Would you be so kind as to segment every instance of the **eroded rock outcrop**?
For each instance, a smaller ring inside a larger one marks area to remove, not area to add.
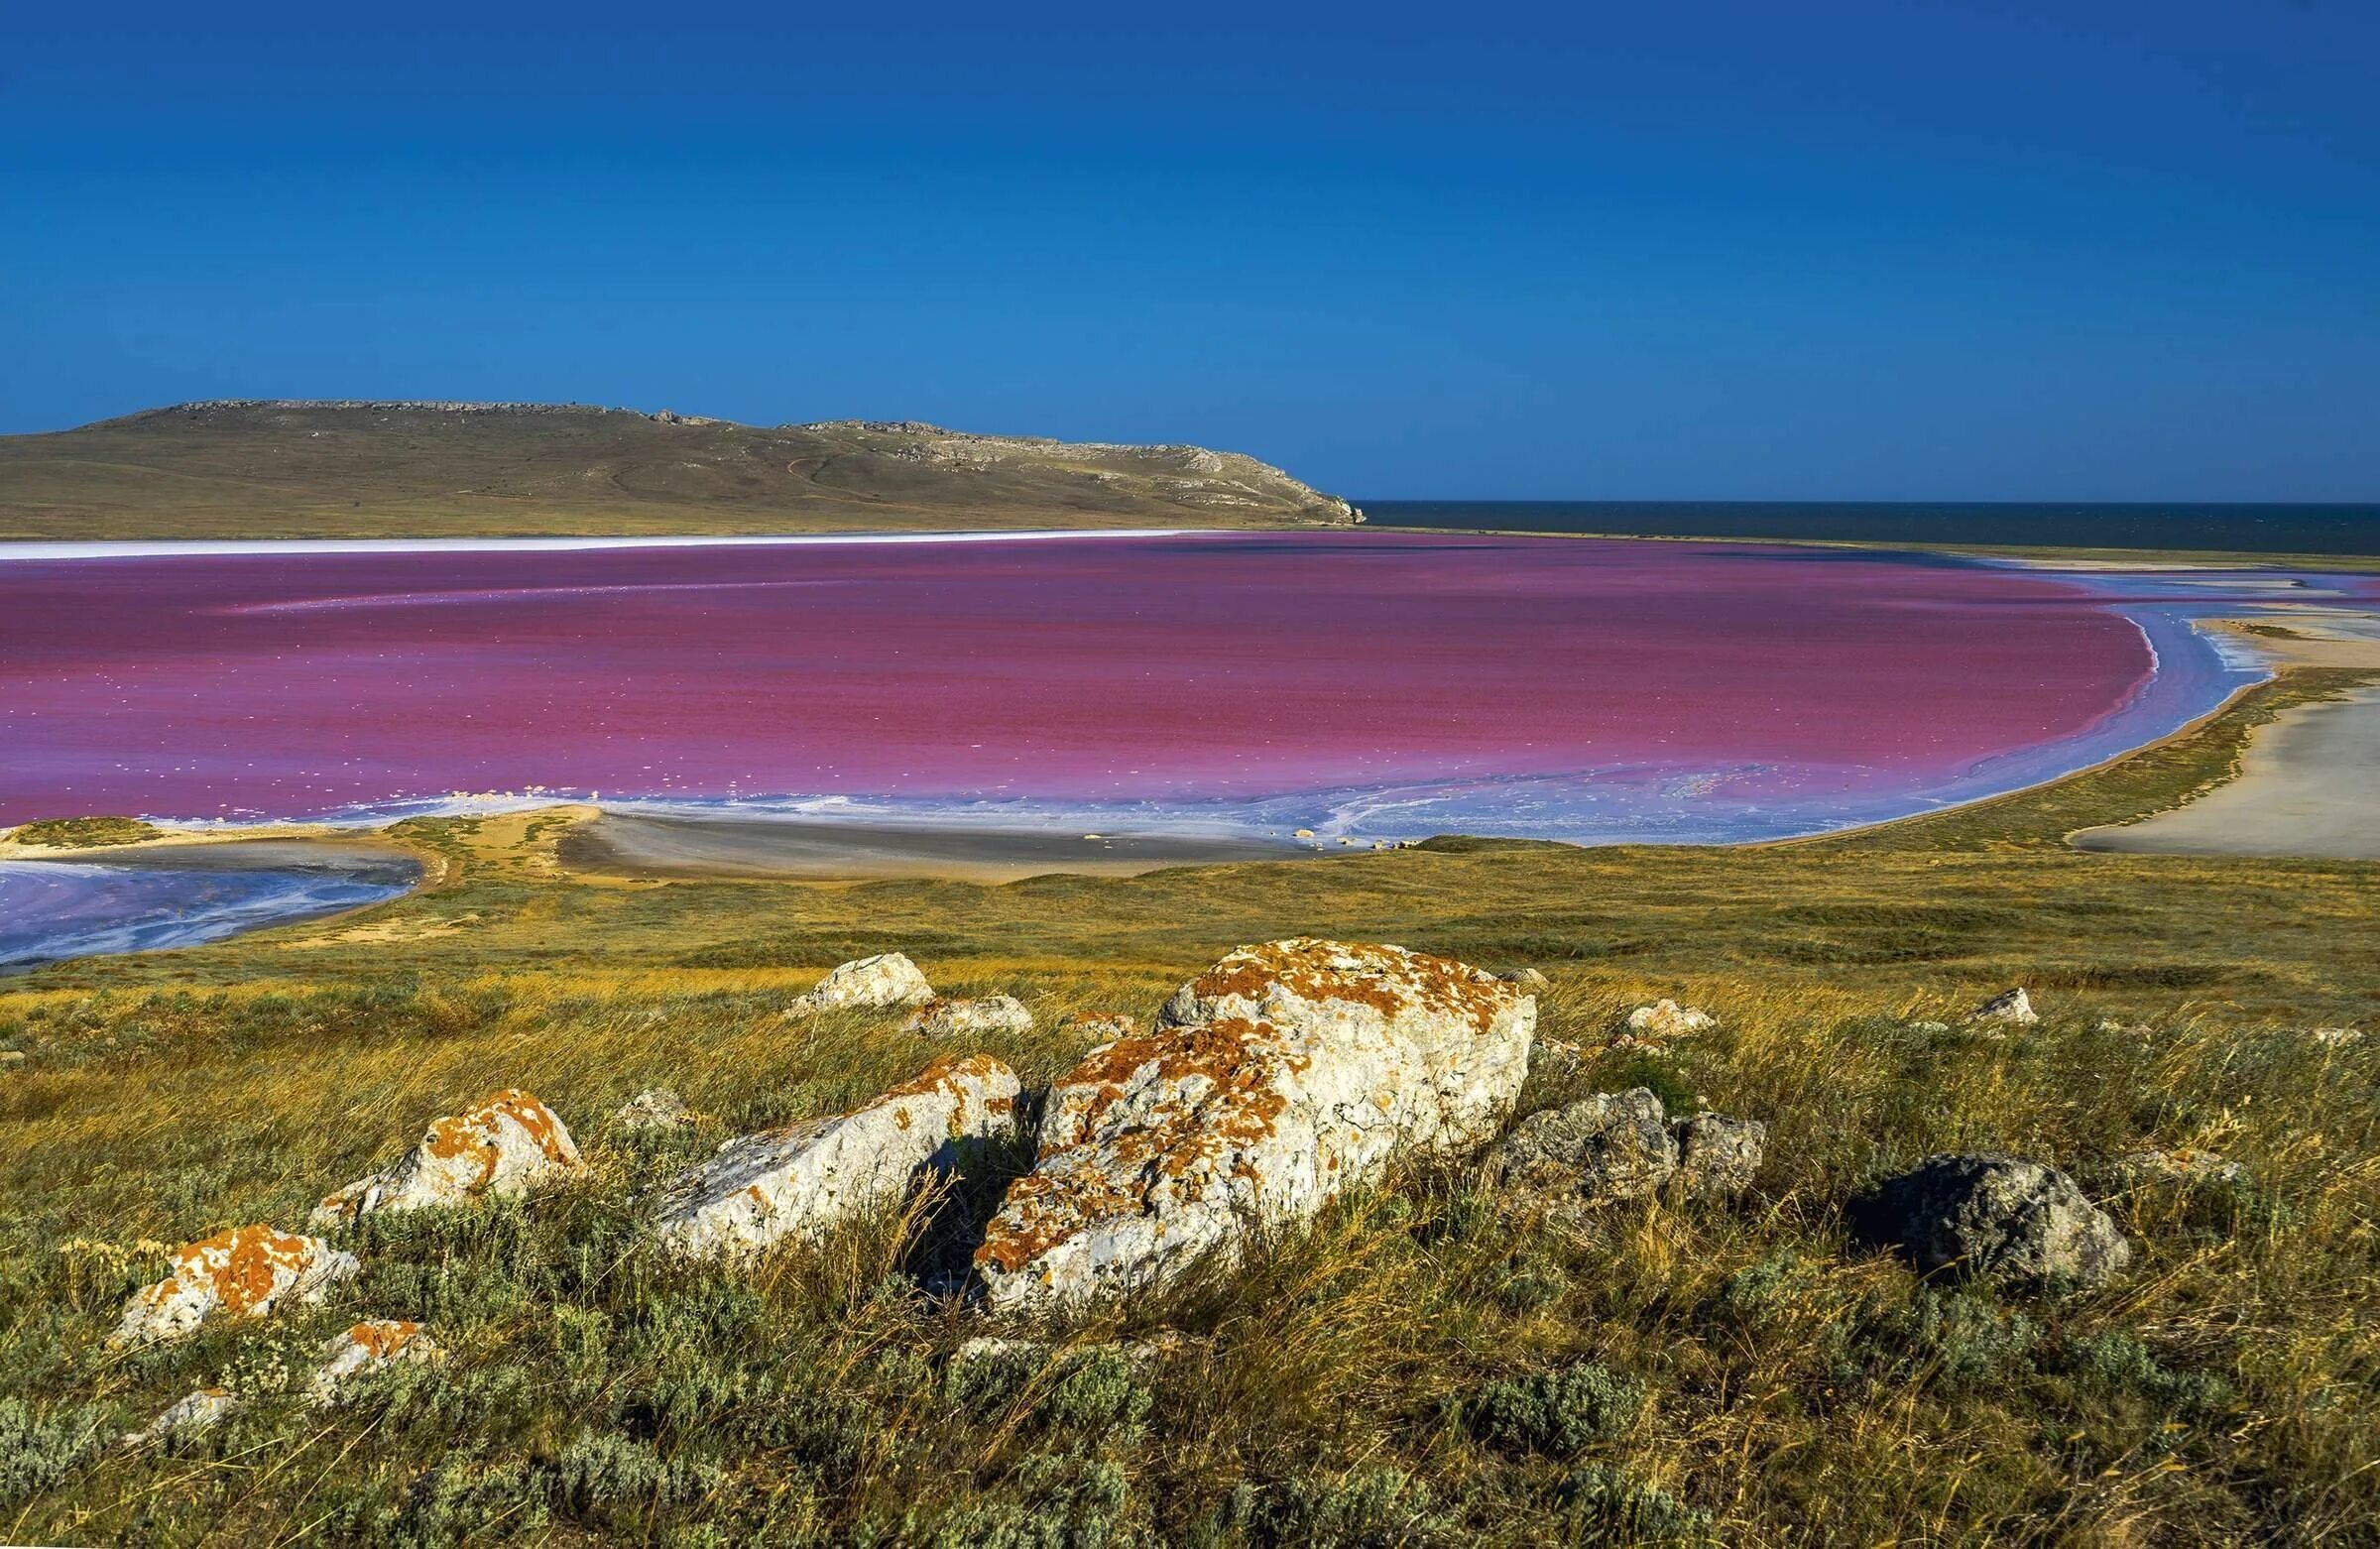
[[[1022,1033],[1031,1031],[1034,1021],[1030,1011],[1016,998],[1005,994],[976,999],[931,1000],[919,1006],[903,1025],[903,1030],[935,1037],[967,1037],[990,1033]]]
[[[729,1140],[711,1160],[681,1176],[664,1189],[656,1225],[661,1242],[674,1251],[698,1255],[750,1253],[790,1237],[814,1237],[843,1220],[900,1200],[921,1168],[955,1168],[971,1146],[1013,1135],[1019,1083],[1013,1072],[996,1059],[939,1057],[921,1073],[855,1111]]]
[[[1013,1185],[975,1261],[998,1308],[1056,1306],[1160,1281],[1210,1251],[1232,1251],[1247,1223],[1302,1221],[1350,1184],[1375,1174],[1397,1150],[1452,1151],[1485,1142],[1509,1113],[1526,1069],[1536,1014],[1534,999],[1475,968],[1398,948],[1298,939],[1236,950],[1171,998],[1152,1032],[1130,1034],[1097,1047],[1048,1094],[1034,1171]]]
[[[2105,1283],[2129,1264],[2132,1249],[2113,1223],[2067,1174],[2038,1161],[1996,1153],[1934,1155],[1853,1202],[1850,1218],[1867,1241],[1899,1248],[1922,1273],[1946,1271],[2020,1287],[2073,1283],[2087,1286]]]
[[[786,1009],[787,1017],[804,1016],[835,1010],[874,1010],[911,1006],[932,1000],[935,993],[917,966],[905,955],[894,951],[845,963],[828,973],[815,988],[796,998]]]
[[[400,1364],[426,1364],[443,1360],[446,1352],[416,1321],[383,1319],[360,1322],[324,1343],[321,1363],[310,1378],[307,1394],[315,1403],[329,1403],[356,1376]]]
[[[120,1348],[184,1337],[215,1318],[263,1318],[285,1304],[318,1302],[334,1284],[356,1274],[359,1259],[315,1238],[283,1232],[262,1224],[230,1230],[179,1249],[166,1277],[133,1294],[111,1342]]]
[[[536,1184],[582,1171],[585,1165],[561,1119],[529,1092],[507,1089],[464,1111],[432,1121],[418,1146],[388,1168],[351,1183],[327,1196],[309,1217],[309,1226],[332,1227],[370,1213],[465,1204],[488,1198],[520,1196]]]

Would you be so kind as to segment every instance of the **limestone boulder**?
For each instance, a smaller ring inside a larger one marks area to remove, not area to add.
[[[1967,1013],[1963,1019],[1964,1024],[1986,1026],[2032,1026],[2040,1020],[2025,988],[2016,987],[1996,995]]]
[[[1179,990],[1152,1028],[1100,1044],[1048,1094],[1033,1171],[1012,1186],[975,1260],[996,1308],[1052,1308],[1161,1282],[1208,1252],[1232,1253],[1250,1225],[1304,1221],[1349,1185],[1376,1175],[1397,1152],[1456,1152],[1487,1141],[1509,1114],[1526,1070],[1536,1017],[1535,1000],[1481,970],[1397,948],[1299,938],[1237,950]]]
[[[262,1224],[230,1230],[179,1249],[166,1277],[136,1292],[127,1304],[111,1343],[120,1348],[182,1338],[212,1320],[260,1318],[287,1304],[318,1302],[334,1284],[353,1276],[361,1266],[357,1258],[315,1238],[282,1232]]]
[[[1647,1087],[1622,1093],[1600,1094],[1528,1117],[1496,1147],[1489,1160],[1507,1187],[1545,1195],[1557,1203],[1600,1204],[1641,1198],[1656,1192],[1678,1169],[1678,1151],[1660,1098]]]
[[[677,1093],[667,1088],[651,1088],[639,1092],[612,1114],[613,1122],[622,1129],[634,1132],[681,1130],[693,1121],[691,1111]]]
[[[317,1228],[337,1226],[376,1212],[461,1205],[491,1198],[522,1196],[534,1186],[583,1172],[585,1164],[560,1118],[531,1093],[507,1089],[462,1112],[432,1121],[418,1146],[388,1168],[348,1184],[321,1201],[307,1221]]]
[[[921,1169],[952,1170],[977,1146],[1013,1136],[1019,1082],[1011,1068],[987,1056],[945,1057],[934,1060],[923,1072],[854,1111],[729,1140],[711,1159],[664,1186],[655,1224],[666,1248],[686,1255],[719,1256],[753,1253],[788,1238],[814,1239],[843,1220],[901,1201]]]
[[[1674,1000],[1663,999],[1634,1009],[1626,1016],[1627,1030],[1639,1038],[1656,1040],[1683,1037],[1708,1030],[1716,1024],[1716,1019],[1709,1013],[1694,1008],[1682,1006]]]
[[[1766,1126],[1759,1122],[1704,1113],[1677,1123],[1671,1128],[1678,1151],[1678,1176],[1689,1198],[1716,1198],[1739,1194],[1750,1186],[1764,1160]]]
[[[309,1378],[308,1395],[315,1403],[331,1403],[347,1383],[359,1375],[401,1364],[427,1364],[444,1360],[445,1350],[416,1321],[382,1319],[362,1321],[325,1342],[321,1363]]]
[[[904,953],[882,954],[842,964],[825,976],[816,987],[794,1000],[784,1013],[791,1018],[837,1010],[878,1010],[912,1006],[934,999],[934,993],[919,969]]]
[[[1922,1273],[1948,1272],[2027,1289],[2066,1283],[2093,1287],[2109,1281],[2129,1263],[2132,1250],[2115,1225],[2066,1173],[2034,1160],[1996,1153],[1934,1155],[1853,1202],[1850,1219],[1860,1236],[1873,1243],[1898,1247]]]
[[[903,1025],[903,1030],[940,1038],[981,1036],[990,1033],[1025,1033],[1033,1028],[1033,1016],[1027,1008],[1014,997],[1003,994],[977,999],[932,1000],[920,1005]]]
[[[240,1405],[239,1399],[221,1387],[197,1388],[169,1405],[147,1426],[123,1437],[123,1445],[128,1448],[156,1445],[178,1436],[186,1437],[218,1426],[236,1412]]]

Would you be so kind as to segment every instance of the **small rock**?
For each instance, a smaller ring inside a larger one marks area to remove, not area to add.
[[[539,1182],[584,1171],[584,1163],[561,1119],[536,1097],[521,1090],[506,1090],[458,1114],[433,1120],[417,1147],[388,1168],[347,1185],[325,1198],[307,1219],[312,1227],[334,1226],[372,1213],[463,1204],[487,1198],[518,1197]]]
[[[2063,1172],[2036,1161],[1997,1153],[1936,1154],[1852,1203],[1852,1223],[1867,1241],[1900,1247],[1922,1273],[1946,1270],[2017,1286],[2038,1286],[2065,1281],[2092,1287],[2112,1279],[2131,1259],[2131,1248],[2111,1220]]]
[[[2133,1151],[2119,1158],[2115,1164],[2118,1171],[2141,1181],[2156,1181],[2228,1183],[2237,1181],[2245,1175],[2242,1166],[2213,1151],[2188,1147],[2178,1147],[2170,1151],[2150,1148]]]
[[[1134,1035],[1140,1028],[1135,1018],[1120,1013],[1076,1013],[1063,1024],[1066,1031],[1077,1036],[1091,1039],[1097,1044]]]
[[[614,1112],[612,1119],[620,1128],[632,1132],[670,1131],[683,1128],[692,1122],[691,1110],[673,1090],[666,1088],[650,1088],[640,1092]]]
[[[989,1336],[974,1337],[960,1344],[951,1357],[952,1366],[1012,1361],[1045,1364],[1054,1358],[1070,1367],[1105,1352],[1115,1354],[1135,1368],[1149,1368],[1188,1351],[1195,1342],[1180,1333],[1168,1330],[1145,1339],[1067,1346],[1034,1340]]]
[[[0,1050],[0,1065],[13,1065],[25,1062],[27,1056],[23,1051],[15,1050]]]
[[[994,1306],[1044,1308],[1162,1282],[1208,1252],[1234,1253],[1251,1227],[1306,1221],[1350,1184],[1374,1176],[1396,1156],[1465,1150],[1489,1136],[1511,1108],[1526,1070],[1537,1011],[1533,999],[1472,967],[1395,948],[1302,938],[1237,949],[1174,995],[1153,1029],[1098,1046],[1048,1093],[1034,1170],[1012,1185],[975,1259]]]
[[[2028,1026],[2036,1024],[2039,1020],[2026,989],[2013,988],[1993,997],[1967,1013],[1962,1020],[1967,1024],[1988,1023]]]
[[[1664,999],[1648,1005],[1637,1007],[1628,1013],[1626,1024],[1630,1032],[1654,1039],[1683,1037],[1707,1030],[1716,1025],[1716,1018],[1701,1010],[1681,1006],[1673,1000]]]
[[[2360,1029],[2342,1026],[2314,1028],[2309,1035],[2318,1043],[2326,1047],[2342,1047],[2360,1041],[2364,1034]]]
[[[354,1376],[402,1363],[431,1363],[443,1360],[446,1352],[416,1322],[402,1320],[367,1320],[328,1340],[323,1348],[323,1362],[310,1380],[308,1392],[314,1403],[333,1401],[341,1387]]]
[[[911,1006],[934,999],[932,989],[914,963],[906,956],[895,951],[842,964],[826,975],[814,989],[795,999],[784,1013],[791,1018],[833,1010],[873,1010]]]
[[[123,1439],[123,1445],[128,1448],[158,1444],[178,1434],[191,1434],[212,1428],[230,1417],[240,1407],[240,1401],[222,1388],[201,1388],[194,1390],[166,1407],[148,1426],[128,1434]]]
[[[979,999],[931,1000],[918,1007],[904,1024],[902,1030],[937,1037],[971,1036],[989,1033],[1023,1033],[1032,1030],[1033,1018],[1029,1011],[1014,997],[1003,994]]]
[[[2102,1034],[2125,1035],[2144,1038],[2152,1035],[2156,1029],[2145,1023],[2126,1023],[2117,1018],[2102,1017],[2095,1024],[2095,1030]]]
[[[1018,1082],[1011,1068],[984,1055],[960,1059],[945,1054],[922,1072],[856,1111],[729,1140],[711,1160],[673,1180],[664,1190],[656,1229],[665,1248],[689,1255],[741,1254],[759,1251],[788,1237],[815,1238],[837,1223],[901,1199],[920,1168],[952,1169],[975,1144],[1014,1134]]]
[[[1526,991],[1542,991],[1550,988],[1551,982],[1545,974],[1532,967],[1523,967],[1506,972],[1497,976],[1500,982],[1514,985]]]
[[[1943,1021],[1929,1019],[1912,1021],[1906,1024],[1912,1030],[1917,1032],[1936,1035],[1948,1033],[1953,1030],[1951,1024]]]
[[[1660,1098],[1647,1087],[1620,1094],[1601,1094],[1526,1118],[1491,1153],[1490,1159],[1508,1185],[1594,1204],[1639,1198],[1654,1192],[1678,1167],[1678,1154]]]
[[[1738,1194],[1750,1186],[1764,1158],[1766,1127],[1762,1122],[1705,1114],[1678,1122],[1671,1130],[1678,1148],[1678,1174],[1690,1198],[1707,1198]]]
[[[269,1226],[251,1224],[186,1246],[178,1251],[166,1277],[134,1294],[110,1343],[118,1348],[184,1337],[217,1315],[236,1319],[264,1317],[286,1301],[318,1302],[333,1284],[354,1275],[361,1265],[356,1257],[314,1238],[279,1232]]]

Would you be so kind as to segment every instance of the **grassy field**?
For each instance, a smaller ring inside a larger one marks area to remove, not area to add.
[[[569,876],[553,858],[567,813],[406,823],[395,835],[435,864],[424,890],[379,909],[186,952],[60,965],[0,992],[0,1540],[68,1542],[941,1542],[950,1544],[1547,1542],[2370,1543],[2380,1515],[2380,1039],[2318,1040],[2312,1027],[2371,1024],[2380,976],[2374,866],[2079,854],[2062,834],[2167,803],[2229,769],[2249,727],[2351,676],[2294,673],[2160,749],[2035,792],[1833,840],[1745,850],[1604,849],[1459,840],[1323,861],[976,884],[636,883]],[[985,1320],[922,1285],[1001,1179],[738,1273],[669,1265],[640,1231],[639,1193],[735,1132],[847,1106],[917,1070],[931,1050],[889,1016],[786,1023],[777,1009],[835,961],[898,947],[948,992],[1013,991],[1042,1029],[985,1045],[1039,1085],[1083,1052],[1071,1012],[1152,1013],[1163,995],[1232,945],[1297,933],[1379,939],[1552,975],[1525,1109],[1632,1085],[1771,1124],[1768,1164],[1743,1202],[1621,1206],[1570,1227],[1501,1209],[1472,1166],[1414,1168],[1182,1290],[1053,1334],[1076,1345],[1170,1328],[1189,1343],[1150,1369],[1102,1353],[965,1367],[949,1357]],[[427,1120],[507,1085],[533,1089],[568,1119],[595,1167],[590,1181],[525,1206],[407,1218],[363,1233],[364,1277],[323,1309],[129,1357],[101,1346],[126,1293],[160,1271],[163,1248],[253,1219],[294,1226],[318,1196],[409,1146]],[[2133,1272],[2102,1292],[2040,1298],[1930,1284],[1847,1240],[1843,1205],[1866,1181],[1934,1150],[2008,1147],[2067,1166],[2106,1203],[2141,1252]],[[306,1410],[289,1389],[325,1335],[363,1315],[424,1319],[454,1359],[387,1375],[336,1409]],[[222,1431],[168,1452],[116,1450],[113,1436],[202,1383],[250,1398]],[[1671,994],[1718,1013],[1720,1028],[1658,1055],[1603,1047],[1626,1006]],[[2247,1168],[2237,1183],[2139,1184],[2113,1160],[2148,1144],[2215,1147]],[[2046,1020],[2005,1037],[1921,1026],[2022,982]],[[606,1116],[651,1084],[674,1086],[703,1117],[681,1136],[630,1134]]]

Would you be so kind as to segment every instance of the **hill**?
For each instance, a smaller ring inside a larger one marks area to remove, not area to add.
[[[1137,446],[965,433],[916,422],[844,421],[763,427],[698,417],[569,405],[378,402],[219,401],[161,408],[57,433],[0,437],[0,538],[338,537],[743,533],[1073,527],[1273,527],[1358,520],[1351,506],[1249,456],[1185,445]]]

